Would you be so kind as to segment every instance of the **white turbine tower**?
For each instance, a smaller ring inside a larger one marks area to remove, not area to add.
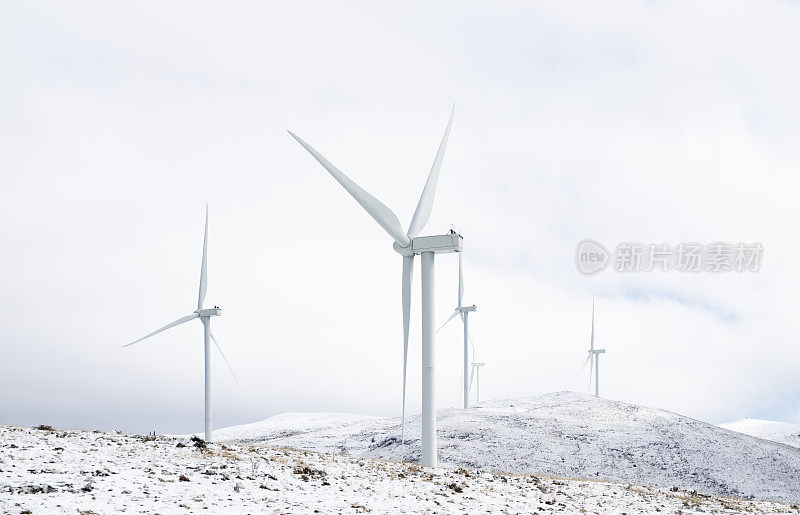
[[[197,310],[191,314],[181,318],[149,334],[121,347],[127,347],[144,340],[159,333],[197,318],[203,323],[204,329],[205,384],[205,441],[210,443],[212,439],[212,411],[211,388],[211,366],[210,341],[212,339],[233,376],[233,371],[228,363],[211,330],[210,321],[211,317],[221,315],[221,310],[218,306],[208,309],[203,309],[203,303],[206,295],[207,285],[207,251],[208,229],[208,209],[206,205],[206,216],[201,271]]]
[[[428,221],[432,210],[438,178],[454,116],[454,107],[408,230],[404,233],[398,218],[388,207],[364,190],[293,132],[288,131],[345,189],[394,240],[393,249],[403,256],[402,277],[403,347],[403,397],[401,438],[404,439],[405,402],[407,358],[410,314],[411,287],[414,255],[421,254],[422,352],[422,465],[437,466],[435,397],[434,296],[434,256],[438,253],[461,252],[463,237],[454,233],[444,235],[423,237],[417,236]]]
[[[463,409],[469,409],[469,392],[471,379],[468,379],[470,366],[469,353],[469,343],[468,316],[470,312],[474,312],[478,309],[476,305],[468,306],[462,306],[464,288],[462,259],[463,253],[459,253],[459,277],[457,306],[452,314],[440,327],[437,331],[437,333],[454,318],[460,314],[463,326]]]
[[[599,355],[605,353],[606,349],[594,349],[594,334],[595,336],[594,325],[595,300],[593,295],[592,312],[592,321],[591,332],[590,347],[587,358],[583,366],[588,362],[590,362],[590,372],[589,377],[591,391],[591,382],[594,369],[595,387],[595,396],[599,398]]]

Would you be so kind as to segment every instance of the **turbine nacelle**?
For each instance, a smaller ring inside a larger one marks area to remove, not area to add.
[[[459,233],[451,232],[443,235],[416,237],[412,239],[411,248],[413,254],[421,254],[426,252],[441,253],[446,253],[461,252],[463,249],[463,238]]]
[[[447,234],[442,235],[415,237],[411,239],[411,243],[407,246],[403,247],[397,242],[392,243],[394,250],[405,257],[409,257],[427,252],[432,252],[437,254],[459,252],[463,251],[463,238],[459,233],[452,232]]]
[[[477,306],[475,305],[471,305],[473,306],[464,306],[455,308],[455,311],[463,313],[466,312],[473,312],[477,311]]]
[[[195,311],[199,317],[203,317],[220,316],[221,314],[221,309],[216,306],[214,308],[200,309]]]

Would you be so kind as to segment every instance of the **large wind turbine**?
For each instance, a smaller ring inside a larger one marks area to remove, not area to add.
[[[204,329],[205,384],[205,441],[210,443],[212,439],[212,412],[211,389],[211,367],[210,340],[212,340],[222,356],[231,373],[233,372],[216,340],[211,330],[210,321],[211,317],[221,315],[221,309],[215,305],[214,308],[204,309],[203,304],[206,295],[207,285],[207,252],[208,230],[208,208],[206,205],[206,217],[199,291],[197,310],[191,314],[183,317],[141,338],[123,346],[127,347],[144,340],[159,333],[197,318],[203,323]]]
[[[461,252],[463,238],[455,233],[443,235],[422,237],[418,236],[428,221],[432,210],[437,182],[454,116],[454,107],[408,230],[404,232],[396,215],[386,206],[359,186],[297,135],[289,130],[289,134],[317,160],[394,240],[393,249],[403,256],[402,275],[403,349],[403,397],[401,438],[404,438],[406,379],[412,277],[414,255],[421,254],[422,351],[422,465],[433,466],[437,465],[435,395],[434,298],[434,256],[438,253]]]
[[[590,347],[586,361],[584,363],[585,367],[586,362],[590,362],[590,372],[589,376],[591,390],[591,382],[593,371],[594,369],[595,387],[595,396],[599,398],[599,355],[605,353],[606,349],[594,349],[594,334],[595,336],[594,325],[595,301],[593,295],[592,312],[592,321],[591,332]]]
[[[452,314],[440,327],[437,331],[437,333],[454,318],[460,314],[463,326],[463,409],[469,409],[469,398],[470,380],[468,376],[470,366],[469,355],[469,343],[468,316],[470,312],[474,312],[478,309],[476,305],[468,306],[462,306],[463,293],[464,291],[462,259],[463,253],[459,253],[459,272],[458,295],[457,306]]]

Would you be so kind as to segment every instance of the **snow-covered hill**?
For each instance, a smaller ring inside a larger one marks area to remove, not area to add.
[[[443,467],[435,470],[404,463],[234,443],[204,445],[184,439],[113,434],[96,431],[67,431],[0,426],[0,512],[5,513],[252,513],[541,513],[545,512],[580,513],[797,513],[791,506],[772,502],[716,498],[674,488],[657,488],[594,481],[554,479],[542,476],[514,476]]]
[[[800,449],[750,437],[662,410],[636,406],[577,393],[561,392],[542,396],[489,402],[469,411],[454,409],[438,411],[439,458],[441,463],[473,469],[518,474],[536,473],[560,477],[599,479],[663,486],[676,486],[710,494],[800,502]],[[419,417],[412,417],[407,425],[405,447],[400,445],[400,419],[326,414],[327,428],[317,415],[287,414],[254,424],[229,428],[215,433],[217,439],[226,437],[243,442],[395,460],[417,460],[420,454]]]
[[[718,426],[729,430],[735,431],[759,438],[782,443],[800,448],[800,425],[786,423],[766,420],[744,418]]]
[[[224,428],[213,431],[214,441],[232,441],[236,440],[245,441],[251,440],[260,441],[266,438],[272,439],[292,436],[302,433],[325,430],[339,430],[355,424],[373,421],[383,424],[384,418],[342,413],[284,413],[259,422]]]

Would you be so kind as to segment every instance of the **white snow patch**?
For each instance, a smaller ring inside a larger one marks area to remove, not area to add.
[[[759,438],[782,443],[792,446],[800,448],[800,425],[774,421],[748,418],[745,418],[722,424],[718,426],[729,430],[735,431]]]
[[[380,420],[380,417],[374,417],[343,413],[306,413],[292,412],[275,416],[259,422],[227,427],[212,432],[215,441],[246,441],[255,435],[258,440],[263,441],[265,435],[271,435],[272,438],[287,437],[325,429],[334,429],[343,430],[348,426],[373,420]],[[201,433],[196,436],[203,437]]]

